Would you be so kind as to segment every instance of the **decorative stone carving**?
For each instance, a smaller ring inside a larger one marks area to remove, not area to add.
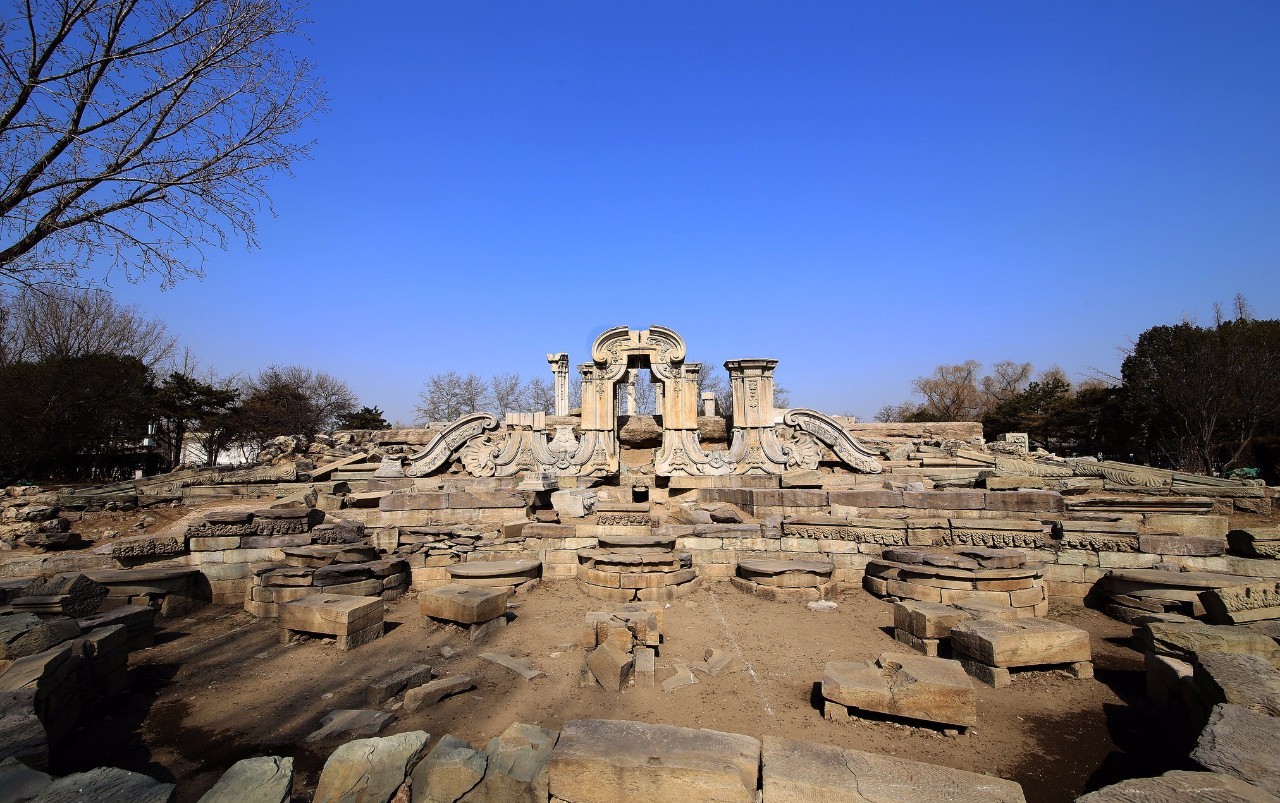
[[[1028,460],[1005,457],[998,457],[996,463],[996,472],[1001,475],[1024,476],[1052,478],[1066,478],[1075,476],[1072,467],[1059,464],[1045,463],[1033,460]]]
[[[404,473],[410,477],[419,477],[426,476],[443,466],[470,440],[498,427],[498,420],[489,413],[472,413],[461,417],[450,424],[432,440],[430,444],[421,451],[410,457],[411,464]]]
[[[782,419],[786,424],[808,433],[823,443],[851,468],[868,473],[881,473],[882,469],[874,454],[864,447],[846,431],[832,418],[814,410],[800,408],[788,410]]]

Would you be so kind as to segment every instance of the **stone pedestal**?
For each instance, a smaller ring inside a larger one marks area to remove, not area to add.
[[[293,632],[336,636],[340,650],[350,650],[381,637],[383,631],[383,603],[380,597],[350,596],[321,593],[278,605],[281,636],[286,638]]]

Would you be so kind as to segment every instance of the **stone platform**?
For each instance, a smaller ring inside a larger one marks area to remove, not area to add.
[[[1167,571],[1159,569],[1113,569],[1102,579],[1101,589],[1108,599],[1107,613],[1114,618],[1133,624],[1137,618],[1147,613],[1174,613],[1193,618],[1204,618],[1207,612],[1201,595],[1214,590],[1220,592],[1248,585],[1252,578],[1206,572],[1180,571]]]
[[[737,577],[730,578],[732,585],[740,590],[775,601],[791,600],[810,601],[829,598],[837,585],[831,579],[835,567],[834,563],[823,561],[765,559],[750,559],[739,562],[736,568]]]

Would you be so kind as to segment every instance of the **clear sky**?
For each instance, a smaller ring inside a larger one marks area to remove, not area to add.
[[[271,363],[305,365],[340,376],[368,403],[407,423],[426,375],[449,370],[548,376],[545,353],[563,350],[582,363],[596,334],[609,326],[663,324],[684,334],[694,361],[773,356],[794,405],[870,417],[883,404],[908,398],[911,380],[943,362],[1012,360],[1061,365],[1076,380],[1094,369],[1117,372],[1123,348],[1145,328],[1191,315],[1210,321],[1212,304],[1243,292],[1259,317],[1280,317],[1280,2],[1240,1],[961,2],[343,2],[315,0],[309,41],[299,47],[325,77],[332,110],[311,125],[315,157],[270,186],[279,216],[260,220],[260,250],[209,251],[206,276],[162,292],[155,283],[114,286],[119,298],[163,320],[206,363],[225,373],[255,371]]]

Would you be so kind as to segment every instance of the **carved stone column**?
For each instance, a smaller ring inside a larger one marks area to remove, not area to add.
[[[716,401],[714,392],[707,391],[701,394],[702,407],[701,416],[710,417],[716,415]]]
[[[733,423],[735,428],[753,428],[772,427],[774,423],[774,380],[773,373],[778,360],[766,359],[727,360],[724,365],[729,375],[733,409]]]
[[[629,369],[626,375],[625,404],[625,413],[628,417],[636,415],[636,392],[637,370]]]
[[[555,416],[567,416],[569,412],[569,361],[567,353],[551,353],[546,356],[553,372],[555,396],[554,411]]]

